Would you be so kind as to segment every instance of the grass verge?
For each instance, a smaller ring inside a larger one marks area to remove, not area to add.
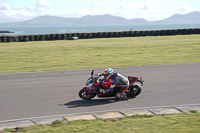
[[[200,112],[194,110],[189,112],[177,114],[173,114],[167,115],[168,114],[160,115],[134,115],[134,116],[115,119],[107,119],[85,120],[67,121],[60,121],[58,120],[48,125],[39,125],[28,127],[21,128],[21,131],[27,133],[52,133],[50,132],[59,133],[73,133],[77,132],[82,133],[117,133],[115,132],[124,133],[172,133],[176,132],[183,133],[199,133],[200,131]],[[12,132],[12,129],[5,129],[4,131],[0,132],[1,133],[3,132],[6,133]]]
[[[20,42],[4,43],[0,43],[0,73],[28,72],[43,71],[63,70],[82,69],[96,68],[117,67],[134,66],[155,65],[168,64],[189,63],[193,63],[200,62],[200,35],[183,35],[179,36],[162,36],[140,37],[118,38],[84,39],[72,41],[68,40],[54,41],[49,41],[41,42],[43,41],[33,42]]]

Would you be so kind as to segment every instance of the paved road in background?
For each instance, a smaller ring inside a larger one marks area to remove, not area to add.
[[[78,95],[79,90],[84,86],[86,81],[90,75],[92,69],[84,70],[60,71],[44,72],[20,73],[0,74],[0,121],[24,118],[44,116],[52,115],[67,114],[98,111],[128,108],[135,108],[157,106],[175,105],[184,104],[193,104],[200,103],[200,63],[196,63],[194,64],[161,65],[159,66],[149,66],[133,67],[115,68],[114,70],[126,76],[131,75],[138,76],[138,77],[142,76],[145,80],[142,93],[138,97],[126,100],[118,101],[117,102],[112,98],[95,98],[90,101],[84,101],[79,98]],[[96,72],[103,72],[104,69],[95,69]]]

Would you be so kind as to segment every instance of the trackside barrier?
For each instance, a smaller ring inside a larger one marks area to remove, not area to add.
[[[77,37],[79,38],[77,39],[82,39],[101,38],[106,38],[125,37],[133,37],[152,36],[160,36],[179,35],[183,35],[196,34],[200,34],[200,28],[194,28],[192,29],[181,29],[163,30],[159,30],[141,31],[124,31],[106,32],[93,32],[85,33],[73,33],[55,34],[51,34],[33,35],[25,35],[7,36],[0,36],[0,42],[5,42],[3,43],[12,42],[19,42],[36,41],[44,41],[63,40],[75,40],[70,38]]]

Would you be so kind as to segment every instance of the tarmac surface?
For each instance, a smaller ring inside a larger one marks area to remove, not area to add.
[[[18,73],[0,74],[0,121],[45,116],[65,114],[71,114],[91,112],[98,112],[109,110],[120,110],[134,108],[143,108],[159,106],[169,106],[185,104],[200,104],[200,63],[195,63],[191,64],[184,64],[166,65],[148,66],[132,67],[114,68],[114,70],[126,76],[132,75],[140,77],[141,76],[145,80],[142,92],[137,98],[124,99],[120,101],[116,101],[112,98],[95,98],[89,101],[84,101],[79,98],[78,95],[79,90],[84,86],[86,81],[90,76],[91,69],[83,70],[38,72],[22,73]],[[95,69],[95,72],[103,72],[104,69]]]

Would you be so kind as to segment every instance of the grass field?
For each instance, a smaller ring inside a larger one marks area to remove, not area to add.
[[[47,125],[39,125],[28,127],[21,128],[21,131],[27,133],[199,133],[200,131],[200,112],[196,111],[189,111],[191,112],[177,114],[165,115],[167,114],[156,116],[158,115],[134,115],[134,116],[117,119],[105,119],[87,120],[67,121],[69,122],[63,121],[56,121],[51,124]],[[3,131],[5,132],[3,133],[8,133],[13,131],[13,129],[7,129]]]
[[[140,37],[118,38],[85,39],[76,40],[72,41],[68,40],[52,41],[24,42],[0,43],[0,73],[28,72],[43,71],[63,70],[82,69],[96,68],[117,67],[134,66],[155,65],[166,64],[189,63],[193,63],[200,62],[200,35],[184,35],[180,36],[162,36]]]
[[[66,40],[56,41],[22,42],[0,43],[0,73],[28,72],[43,71],[64,70],[81,69],[114,67],[137,66],[169,64],[188,63],[193,63],[200,62],[200,35],[183,35],[181,36],[167,36],[120,38],[85,39],[72,41]],[[139,115],[117,119],[110,119],[104,120],[100,119],[88,121],[86,120],[81,120],[68,122],[62,121],[57,121],[49,125],[38,125],[21,129],[23,132],[32,133],[62,132],[63,133],[73,132],[90,133],[100,132],[104,133],[106,132],[113,133],[117,132],[128,133],[172,133],[176,132],[185,133],[200,133],[200,112],[190,111],[192,112],[178,114],[157,116],[155,115]],[[12,132],[13,129],[7,129],[1,132],[6,132],[4,133]]]

